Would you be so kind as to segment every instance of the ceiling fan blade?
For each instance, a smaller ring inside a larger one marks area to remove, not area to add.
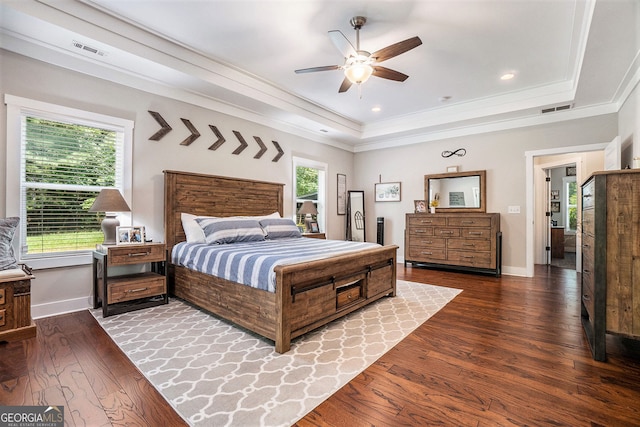
[[[412,38],[396,43],[381,49],[371,54],[370,57],[375,59],[377,62],[381,62],[397,56],[422,44],[422,40],[417,36]]]
[[[342,53],[345,58],[349,58],[351,56],[357,56],[356,50],[354,47],[344,35],[341,31],[337,30],[333,30],[328,32],[329,36],[331,40],[338,50]]]
[[[373,66],[373,71],[372,75],[378,77],[391,80],[398,81],[402,82],[406,80],[409,76],[400,72],[385,67],[379,66]]]
[[[339,93],[341,93],[345,92],[351,87],[352,83],[347,77],[345,77],[339,89]]]
[[[308,68],[295,70],[295,73],[305,73],[323,71],[339,70],[342,67],[337,65],[334,65],[330,66],[324,66]]]

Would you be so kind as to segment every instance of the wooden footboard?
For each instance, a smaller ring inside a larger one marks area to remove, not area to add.
[[[289,350],[292,339],[317,328],[375,301],[385,296],[396,296],[396,258],[397,246],[387,246],[355,253],[299,264],[276,267],[276,335],[275,344],[277,352],[283,353]]]
[[[276,294],[201,273],[179,266],[171,265],[169,269],[169,292],[173,295],[258,334],[274,341],[277,353],[286,353],[290,348],[291,340],[375,301],[385,296],[396,296],[396,258],[397,246],[388,246],[305,263],[276,267]]]

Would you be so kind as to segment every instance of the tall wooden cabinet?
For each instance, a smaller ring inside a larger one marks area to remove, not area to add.
[[[501,258],[502,236],[500,230],[500,215],[496,213],[415,213],[406,215],[405,244],[405,262],[419,265],[444,267],[462,270],[493,273],[499,276],[501,272]]]
[[[581,310],[582,322],[594,359],[603,362],[606,358],[605,338],[608,333],[640,340],[640,169],[618,171],[596,172],[582,184],[582,255]]]

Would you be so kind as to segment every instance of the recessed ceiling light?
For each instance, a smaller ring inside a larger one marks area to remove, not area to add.
[[[375,107],[372,107],[371,111],[374,112],[379,112],[381,111],[381,107],[377,106],[373,106]]]
[[[441,102],[445,102],[448,101],[453,97],[446,95],[448,96],[442,96],[437,99]]]
[[[514,78],[515,76],[515,74],[510,72],[504,74],[499,78],[502,80],[510,80]]]
[[[320,129],[319,131],[324,133],[328,133],[328,130],[326,129]]]

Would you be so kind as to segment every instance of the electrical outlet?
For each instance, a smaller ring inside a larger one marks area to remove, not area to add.
[[[508,213],[511,214],[519,214],[520,212],[520,206],[508,206]]]

